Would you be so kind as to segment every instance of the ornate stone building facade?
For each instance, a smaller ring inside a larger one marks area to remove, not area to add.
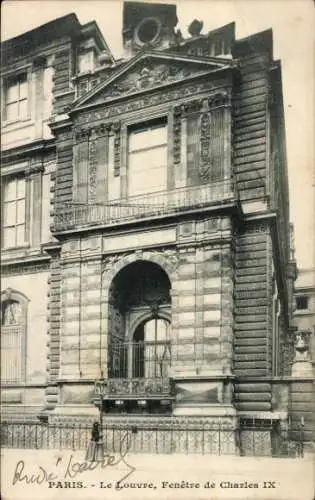
[[[313,367],[313,372],[315,373],[315,268],[307,269],[302,269],[298,269],[297,277],[294,290],[295,294],[295,304],[294,319],[297,330],[306,332],[310,343],[310,350]]]
[[[19,379],[4,378],[5,411],[8,415],[20,412],[52,422],[68,421],[69,417],[86,422],[98,418],[99,411],[106,422],[159,422],[217,423],[246,439],[245,420],[256,426],[268,445],[276,424],[285,430],[290,412],[293,424],[300,420],[298,405],[293,412],[290,404],[294,383],[291,372],[294,360],[293,295],[295,264],[290,255],[288,188],[280,62],[273,59],[271,30],[236,41],[233,23],[202,36],[198,22],[193,22],[186,40],[177,29],[176,6],[125,2],[123,36],[126,57],[115,62],[95,23],[81,26],[73,14],[57,21],[3,44],[9,72],[19,75],[19,64],[26,66],[36,99],[45,99],[45,70],[50,68],[50,95],[54,97],[48,113],[40,103],[34,111],[34,136],[27,135],[20,146],[9,140],[2,174],[15,184],[4,203],[14,202],[17,214],[22,199],[29,214],[4,224],[17,239],[13,247],[4,250],[4,264],[8,277],[4,284],[3,317],[4,331],[23,326],[20,351],[14,347],[14,356],[27,353],[27,367],[19,370]],[[40,117],[45,126],[49,114],[50,137],[35,135]],[[20,82],[16,93],[19,110],[24,96]],[[311,384],[305,371],[300,384],[309,391]],[[11,97],[8,90],[4,101],[10,114]],[[24,236],[22,249],[19,228],[23,225]],[[8,332],[7,359],[11,341]],[[25,190],[18,183],[25,180]],[[305,417],[309,426],[310,411]]]

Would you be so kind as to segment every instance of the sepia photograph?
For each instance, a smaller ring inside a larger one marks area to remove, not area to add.
[[[315,2],[311,0],[5,0],[1,7],[1,494],[3,500],[185,499],[208,500],[313,500],[315,495],[315,150]]]

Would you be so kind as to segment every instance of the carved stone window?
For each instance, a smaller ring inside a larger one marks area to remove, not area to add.
[[[129,128],[128,135],[128,195],[132,196],[167,190],[167,123],[166,119],[158,119],[133,126]]]
[[[1,296],[1,382],[10,384],[15,383],[22,383],[25,379],[25,353],[28,299],[24,295],[8,288]]]

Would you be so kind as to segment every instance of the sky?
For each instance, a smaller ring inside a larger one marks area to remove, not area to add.
[[[295,243],[298,268],[309,268],[315,266],[315,151],[314,143],[315,127],[315,1],[309,0],[155,0],[159,3],[172,3],[177,5],[178,26],[185,37],[189,23],[194,19],[202,20],[204,24],[203,33],[233,21],[236,21],[236,37],[241,38],[269,28],[273,28],[274,50],[274,58],[282,60],[282,72],[285,116],[290,198],[290,219],[295,228]],[[1,26],[2,40],[13,37],[56,18],[72,12],[76,13],[80,22],[85,23],[95,19],[115,57],[122,57],[121,35],[123,0],[5,0],[2,4]]]

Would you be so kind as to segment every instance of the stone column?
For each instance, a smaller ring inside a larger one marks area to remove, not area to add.
[[[40,59],[37,61],[35,61],[34,68],[34,90],[33,99],[34,111],[35,133],[35,139],[39,139],[43,137],[43,129],[44,107],[44,70],[46,65],[46,61]]]
[[[28,202],[26,208],[26,219],[27,223],[26,228],[26,236],[30,244],[31,248],[38,252],[41,241],[42,219],[42,177],[44,170],[43,160],[42,156],[36,156],[30,160],[29,166],[26,170],[26,194]]]

